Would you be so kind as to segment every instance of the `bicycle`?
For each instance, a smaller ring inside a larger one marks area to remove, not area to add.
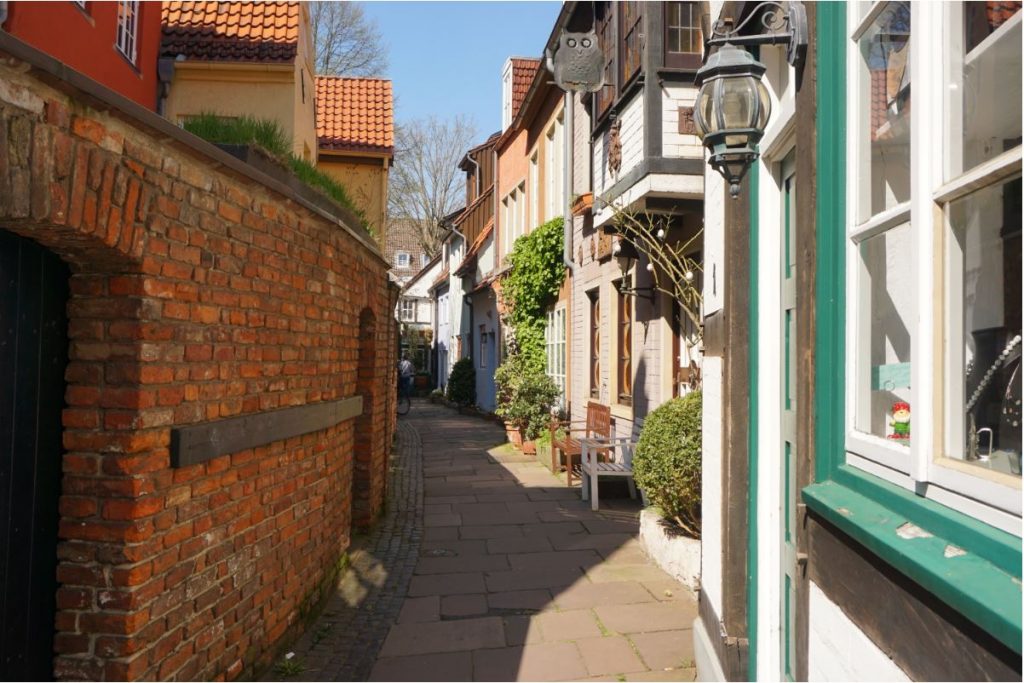
[[[399,377],[397,391],[396,413],[400,416],[404,416],[409,412],[411,405],[410,393],[411,378],[405,378]],[[410,380],[406,383],[405,379]]]

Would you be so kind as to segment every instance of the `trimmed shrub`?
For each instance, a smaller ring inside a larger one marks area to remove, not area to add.
[[[652,503],[660,507],[666,518],[675,522],[686,532],[696,538],[700,538],[701,524],[701,475],[702,433],[701,429],[702,399],[700,391],[695,391],[683,397],[671,400],[650,413],[644,421],[633,461],[635,481],[645,492]]]
[[[472,405],[476,403],[475,378],[475,370],[471,358],[463,358],[455,363],[449,376],[447,387],[447,398],[458,405],[464,407]]]
[[[504,420],[515,425],[523,431],[524,439],[530,440],[547,431],[551,417],[550,412],[561,393],[551,378],[542,371],[535,368],[523,354],[516,354],[508,357],[495,373],[495,380],[497,387],[497,403],[496,414]]]

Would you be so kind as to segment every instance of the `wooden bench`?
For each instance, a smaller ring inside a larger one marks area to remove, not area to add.
[[[581,496],[584,501],[590,499],[592,510],[599,510],[599,490],[598,485],[600,477],[626,477],[631,497],[635,499],[637,495],[631,464],[635,442],[626,438],[588,439],[584,437],[581,441]]]
[[[596,441],[611,439],[611,416],[610,407],[593,402],[588,402],[586,418],[583,428],[573,428],[574,423],[579,426],[580,422],[572,422],[552,420],[549,427],[551,442],[552,473],[557,473],[564,462],[567,479],[567,485],[571,486],[574,472],[574,464],[579,464],[583,451],[580,439],[590,439]],[[595,457],[601,457],[603,453],[601,447],[594,445]]]

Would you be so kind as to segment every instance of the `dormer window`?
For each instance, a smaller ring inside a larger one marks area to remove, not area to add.
[[[511,60],[507,60],[505,64],[502,76],[502,129],[503,131],[511,125],[512,119],[512,102],[513,66]]]
[[[406,268],[410,267],[411,258],[409,253],[403,252],[396,252],[395,259],[395,263],[397,268]]]

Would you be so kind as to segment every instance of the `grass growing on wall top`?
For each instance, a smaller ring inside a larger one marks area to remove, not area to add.
[[[185,130],[211,143],[230,145],[251,145],[258,146],[285,165],[303,183],[320,191],[339,204],[356,214],[360,219],[364,228],[373,234],[373,230],[366,220],[363,212],[353,203],[343,185],[333,178],[319,170],[311,163],[294,155],[291,151],[291,141],[276,121],[259,119],[249,116],[225,117],[210,113],[203,113],[186,120],[183,125]]]

